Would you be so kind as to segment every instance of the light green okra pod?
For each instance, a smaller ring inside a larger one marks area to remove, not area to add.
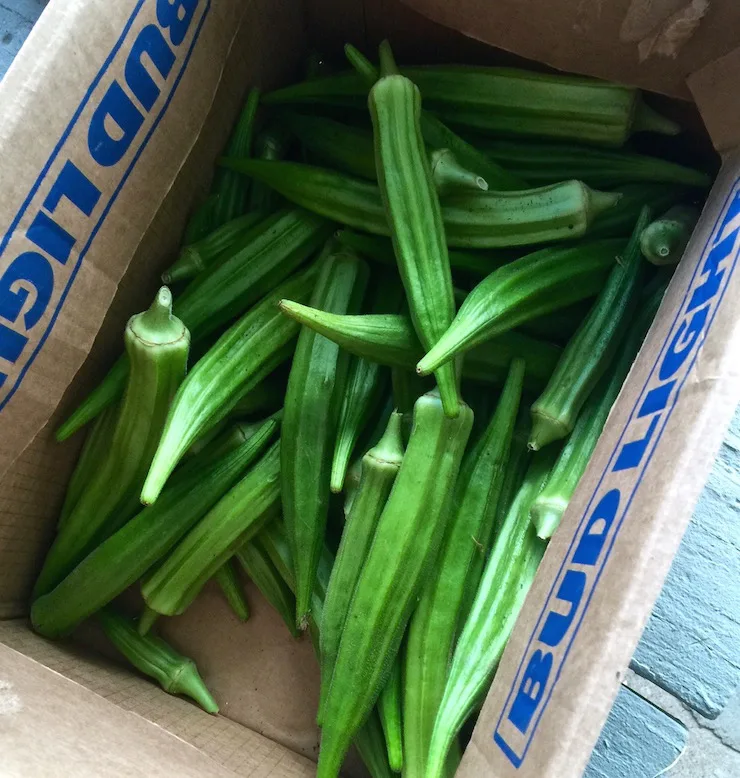
[[[670,209],[658,219],[647,225],[640,236],[640,248],[644,257],[652,264],[660,266],[677,264],[680,260],[695,228],[700,214],[699,209],[686,205],[678,205]]]

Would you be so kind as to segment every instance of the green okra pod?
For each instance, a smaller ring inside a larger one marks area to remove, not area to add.
[[[372,87],[368,103],[373,124],[378,183],[397,261],[415,330],[422,344],[428,349],[436,343],[453,320],[455,309],[447,246],[440,205],[420,129],[421,96],[416,86],[402,75],[389,75],[382,78]],[[437,370],[435,376],[446,412],[451,417],[457,415],[460,402],[458,380],[454,364],[448,364]]]
[[[183,245],[187,245],[196,242],[211,232],[214,228],[214,209],[218,196],[210,194],[202,203],[195,207],[189,217],[184,230],[182,240]]]
[[[462,625],[449,668],[449,673],[432,732],[425,778],[440,778],[444,775],[445,765],[449,749],[464,722],[485,694],[535,574],[546,545],[538,539],[529,521],[529,507],[546,482],[558,452],[548,449],[534,455],[524,480],[505,517],[495,541],[467,621]]]
[[[217,197],[214,207],[214,221],[218,226],[246,212],[249,190],[248,182],[228,171],[219,171],[214,180],[212,191]],[[225,152],[230,155],[246,157],[251,154],[252,141],[260,95],[258,89],[252,89],[249,93],[243,109],[226,147]]]
[[[192,333],[195,341],[202,340],[235,317],[239,316],[286,278],[325,242],[334,227],[327,222],[301,209],[290,209],[267,217],[246,234],[231,256],[189,284],[176,301],[175,312]],[[62,442],[122,395],[128,373],[128,361],[124,354],[113,366],[103,380],[59,428],[56,433],[56,439]]]
[[[157,637],[139,635],[133,623],[111,608],[105,608],[98,613],[97,620],[108,639],[129,662],[140,671],[156,680],[166,693],[188,696],[198,704],[207,713],[216,714],[220,709],[199,674],[196,666],[192,659],[182,656],[163,640]]]
[[[113,405],[107,407],[96,420],[86,438],[75,468],[70,478],[58,523],[58,530],[61,530],[63,526],[87,485],[99,467],[110,446],[113,433],[117,422],[118,406]]]
[[[82,560],[66,578],[49,593],[35,600],[31,609],[31,619],[34,629],[44,636],[55,637],[66,634],[86,618],[110,602],[149,571],[222,497],[237,481],[275,435],[279,426],[277,421],[271,419],[258,426],[246,437],[231,439],[226,435],[220,452],[213,449],[194,457],[175,474],[157,503],[144,509]]]
[[[280,502],[280,442],[275,442],[262,457],[209,511],[188,533],[170,553],[160,566],[142,581],[142,595],[149,609],[161,615],[178,615],[188,607],[208,580],[224,562],[232,556],[237,549],[258,532],[265,523],[278,513]]]
[[[293,637],[298,638],[300,633],[295,624],[295,598],[293,593],[262,544],[259,535],[241,546],[236,553],[236,557],[246,573],[265,598],[279,614]]]
[[[281,315],[276,304],[286,293],[309,296],[319,268],[312,266],[295,275],[279,286],[226,331],[192,369],[175,396],[169,411],[162,434],[141,494],[141,501],[145,504],[153,503],[180,459],[200,434],[226,416],[243,396],[261,381],[292,353],[294,340],[299,331],[295,322],[286,327],[284,323],[288,318]]]
[[[445,690],[451,654],[454,646],[471,565],[477,550],[490,537],[509,457],[509,452],[522,391],[525,365],[522,359],[514,359],[496,410],[481,437],[466,456],[456,484],[450,519],[435,567],[436,573],[428,579],[409,623],[405,649],[404,698],[404,738],[405,754],[404,775],[410,778],[426,778],[428,771],[428,757],[435,720]]]
[[[377,707],[385,739],[388,756],[388,762],[392,770],[396,773],[401,773],[404,768],[404,749],[402,703],[403,694],[402,675],[400,656],[397,656],[392,666],[391,673],[379,696]]]
[[[489,187],[485,179],[462,166],[454,155],[449,149],[443,148],[432,152],[430,160],[433,181],[438,192],[442,195],[459,191],[474,190],[487,191]]]
[[[170,403],[185,374],[190,340],[189,332],[183,323],[172,315],[172,295],[167,287],[161,287],[149,310],[131,317],[125,329],[124,342],[131,367],[126,389],[108,450],[69,514],[48,553],[34,588],[34,598],[51,591],[94,547],[115,531],[136,512],[138,502],[135,497],[152,460]]]
[[[649,219],[649,209],[644,209],[635,227],[633,234],[620,259],[611,270],[608,280],[588,315],[562,353],[555,369],[544,391],[532,406],[532,428],[528,445],[533,451],[551,442],[566,437],[572,430],[577,416],[591,391],[608,367],[622,339],[638,300],[643,264],[639,246],[640,236]]]
[[[300,332],[286,391],[283,425],[282,469],[281,474],[284,519],[293,554],[296,576],[296,622],[301,630],[306,628],[311,607],[311,596],[328,516],[332,454],[335,441],[341,401],[345,388],[349,354],[340,350],[337,345],[304,327]],[[367,283],[367,266],[358,256],[346,249],[335,251],[331,243],[323,260],[311,300],[312,304],[336,313],[358,310]]]
[[[376,526],[399,470],[403,457],[403,443],[401,437],[401,414],[392,412],[382,439],[362,457],[360,480],[348,516],[331,575],[322,613],[320,646],[321,680],[321,696],[318,718],[321,722],[323,708],[331,685],[334,667],[350,603],[366,557],[373,541]]]
[[[523,323],[596,294],[601,288],[623,243],[617,239],[573,246],[541,249],[512,262],[493,272],[472,290],[460,308],[452,324],[437,343],[417,364],[417,371],[423,375],[428,374],[447,361],[496,335],[503,333]]]
[[[257,158],[267,160],[280,160],[284,157],[288,149],[288,134],[278,127],[272,127],[267,129],[257,137],[255,145]],[[264,213],[270,213],[278,208],[280,203],[280,197],[275,191],[263,184],[255,182],[251,188],[249,200],[249,210]]]
[[[371,710],[387,679],[398,651],[404,630],[442,540],[449,501],[472,425],[472,412],[464,403],[456,419],[447,417],[436,391],[417,400],[414,413],[414,425],[399,473],[376,527],[375,537],[360,574],[345,622],[330,689],[323,710],[323,726],[317,778],[335,778],[352,739]]]
[[[546,485],[530,506],[530,517],[539,538],[546,540],[550,538],[558,526],[593,453],[612,406],[616,399],[663,297],[665,287],[663,285],[642,304],[636,318],[628,330],[610,371],[605,374],[592,392],[577,419],[572,432],[561,451]]]
[[[619,194],[620,198],[614,206],[597,215],[588,229],[588,238],[609,238],[618,237],[627,239],[631,234],[635,224],[644,206],[650,207],[651,213],[661,213],[684,198],[687,190],[670,184],[628,184],[615,188],[614,192]]]
[[[283,313],[335,342],[344,349],[365,359],[404,370],[413,370],[423,351],[408,317],[392,314],[336,315],[284,299],[279,306]],[[463,363],[463,377],[500,385],[504,382],[511,359],[517,356],[525,358],[527,365],[525,387],[536,389],[546,383],[560,356],[561,350],[556,346],[509,329],[473,348],[466,354]],[[600,274],[603,279],[605,271]]]
[[[640,236],[640,248],[643,255],[650,263],[659,266],[677,264],[680,260],[695,228],[700,214],[698,209],[689,205],[680,205],[670,208],[663,216],[647,225]]]
[[[442,202],[442,217],[448,246],[452,248],[502,248],[574,239],[590,233],[599,216],[619,203],[622,193],[593,190],[575,179],[537,188],[513,191],[490,190],[451,194]],[[384,211],[378,186],[370,182],[328,169],[294,162],[270,162],[250,159],[222,158],[220,164],[268,184],[290,201],[324,217],[351,227],[378,235],[391,236],[391,229]],[[613,220],[601,227],[600,233],[622,234],[626,217],[622,214],[619,219]]]
[[[240,621],[246,622],[249,618],[249,607],[240,581],[231,559],[230,559],[218,568],[213,577],[215,581],[218,585],[231,609]]]
[[[191,279],[216,263],[223,254],[229,250],[239,238],[247,234],[263,217],[261,213],[249,213],[237,217],[221,225],[195,242],[184,245],[177,260],[162,274],[163,283],[169,284]]]

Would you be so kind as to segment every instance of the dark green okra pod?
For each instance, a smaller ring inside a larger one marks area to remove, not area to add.
[[[248,604],[240,581],[231,559],[230,559],[218,568],[213,577],[215,581],[218,585],[231,609],[240,621],[248,621],[250,612]]]
[[[205,711],[212,714],[218,713],[219,708],[200,676],[193,660],[179,654],[161,638],[139,635],[134,624],[111,608],[105,608],[98,613],[97,620],[106,635],[111,642],[131,664],[143,673],[155,679],[166,693],[189,696]]]
[[[537,450],[551,442],[565,437],[570,434],[580,411],[588,396],[609,365],[623,337],[637,303],[643,264],[639,246],[640,236],[649,219],[648,209],[643,209],[632,236],[622,256],[612,269],[607,282],[588,315],[564,350],[546,388],[532,406],[532,427],[529,443],[531,450]]]
[[[267,160],[278,160],[284,157],[288,149],[288,134],[278,127],[271,127],[262,132],[256,139],[255,148],[257,158]],[[253,182],[251,189],[249,203],[250,210],[265,213],[270,213],[278,208],[281,198],[275,191],[263,184]]]
[[[268,420],[254,430],[250,436],[233,439],[227,432],[223,441],[214,441],[214,448],[194,457],[175,474],[157,503],[144,509],[91,553],[50,593],[34,601],[31,610],[31,620],[35,630],[48,638],[64,635],[86,618],[111,601],[148,572],[215,504],[236,482],[278,431],[278,421]],[[216,443],[222,448],[220,452],[215,450]]]
[[[490,537],[509,457],[509,451],[521,396],[525,366],[522,359],[514,359],[498,405],[483,434],[466,456],[456,484],[450,519],[435,567],[435,574],[428,579],[409,624],[405,647],[404,700],[404,775],[410,778],[427,778],[428,757],[434,723],[445,689],[451,655],[460,626],[458,620],[462,607],[471,563],[483,536]]]
[[[306,629],[311,606],[311,597],[328,515],[332,456],[342,398],[345,388],[348,364],[348,354],[341,352],[337,345],[304,327],[300,333],[292,365],[285,399],[281,480],[284,519],[292,550],[296,576],[296,621],[300,629]],[[321,267],[311,300],[313,305],[338,313],[359,310],[367,279],[367,266],[357,255],[343,248],[336,251],[330,244],[326,255],[320,262]]]
[[[399,653],[393,663],[390,675],[379,696],[377,707],[386,743],[389,764],[394,773],[401,773],[404,768],[404,747],[402,703],[403,691],[401,658]]]
[[[135,497],[152,460],[172,398],[185,375],[190,339],[189,332],[183,323],[172,315],[172,295],[167,287],[161,287],[149,310],[130,318],[123,337],[131,366],[127,386],[108,451],[69,514],[48,553],[34,589],[34,598],[51,591],[94,547],[115,531],[136,512],[138,501]]]

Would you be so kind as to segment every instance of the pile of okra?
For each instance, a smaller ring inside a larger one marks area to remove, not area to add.
[[[386,41],[377,66],[348,44],[344,69],[329,71],[315,58],[305,80],[263,96],[252,90],[215,171],[211,192],[190,215],[180,250],[150,308],[128,320],[121,357],[57,432],[62,441],[86,425],[86,438],[59,517],[58,530],[34,587],[31,617],[36,631],[61,638],[92,617],[122,654],[171,693],[188,695],[210,713],[219,710],[193,663],[155,635],[157,619],[183,613],[211,577],[243,621],[249,613],[240,575],[248,575],[298,640],[307,630],[321,669],[319,778],[335,778],[352,743],[374,777],[440,778],[455,772],[463,746],[547,545],[571,499],[698,218],[712,176],[680,159],[634,152],[635,135],[669,150],[680,126],[650,108],[636,89],[576,77],[497,68],[445,66],[399,68]],[[143,611],[134,618],[113,601],[135,583],[144,599]]]

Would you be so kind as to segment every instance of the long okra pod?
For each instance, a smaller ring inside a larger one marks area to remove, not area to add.
[[[331,463],[341,402],[346,382],[348,355],[340,351],[337,345],[304,327],[299,335],[286,392],[283,431],[282,469],[281,473],[284,517],[292,549],[296,575],[296,623],[305,630],[311,607],[311,595],[328,515]],[[311,299],[313,304],[336,313],[358,310],[367,280],[367,266],[357,255],[345,249],[335,251],[331,249],[321,262],[321,269]]]
[[[211,194],[200,204],[194,208],[189,217],[184,230],[182,238],[183,246],[196,242],[207,235],[215,228],[214,219],[214,210],[217,199],[217,195]]]
[[[255,157],[266,160],[278,160],[284,157],[288,148],[288,142],[287,133],[274,127],[264,131],[257,139],[255,145]],[[254,182],[251,188],[249,200],[249,210],[265,213],[270,213],[279,207],[280,197],[275,191],[263,184]]]
[[[588,464],[613,404],[616,399],[662,299],[665,287],[659,287],[655,293],[644,303],[627,333],[610,371],[604,375],[591,394],[576,422],[572,432],[561,452],[545,487],[530,507],[530,516],[539,537],[546,540],[550,538],[559,524],[563,514]]]
[[[563,438],[570,434],[578,414],[589,394],[608,367],[624,334],[637,303],[643,264],[639,246],[640,236],[649,219],[649,211],[644,209],[636,225],[631,239],[619,261],[612,269],[607,282],[588,315],[564,350],[544,391],[532,406],[532,427],[529,443],[531,449],[536,450],[555,440]]]
[[[222,564],[218,569],[214,575],[214,580],[218,585],[231,609],[240,621],[247,621],[249,618],[249,607],[240,581],[231,559]]]
[[[246,573],[265,598],[281,617],[293,637],[298,638],[300,634],[295,625],[295,597],[287,584],[257,536],[243,544],[237,551],[235,556]]]
[[[202,432],[228,414],[241,397],[257,384],[292,353],[292,342],[299,331],[295,322],[286,328],[287,318],[281,315],[275,304],[287,293],[308,297],[318,271],[314,266],[298,273],[278,287],[231,327],[195,365],[175,396],[141,494],[141,501],[145,504],[153,503],[179,460]]]
[[[417,370],[422,375],[428,374],[457,355],[524,322],[592,296],[600,290],[623,245],[623,241],[613,240],[562,248],[547,248],[531,253],[496,270],[474,288],[463,303],[451,325],[441,338],[418,363]]]
[[[278,422],[269,420],[253,430],[249,437],[236,438],[219,453],[204,452],[194,457],[175,475],[157,503],[144,509],[91,553],[50,593],[34,601],[31,610],[31,620],[35,630],[48,637],[64,635],[90,615],[111,601],[138,580],[184,536],[237,481],[278,431]]]
[[[377,705],[379,715],[386,743],[389,765],[394,772],[399,773],[404,769],[404,747],[402,701],[403,697],[402,669],[400,655],[398,655],[393,663],[390,675],[380,694]]]
[[[558,451],[546,450],[534,456],[522,485],[505,518],[490,555],[472,608],[456,643],[443,696],[434,723],[425,778],[442,778],[449,748],[467,717],[485,694],[541,559],[546,544],[537,538],[528,518],[530,504],[542,488],[554,464]]]
[[[109,640],[131,664],[143,673],[155,679],[166,693],[184,695],[190,697],[205,711],[212,714],[218,713],[219,708],[200,676],[193,660],[179,654],[161,638],[139,635],[134,624],[111,608],[105,608],[98,613],[97,620]]]
[[[383,437],[362,459],[360,481],[349,512],[330,579],[322,614],[320,647],[321,665],[321,698],[318,718],[321,722],[323,709],[330,687],[336,659],[350,603],[366,557],[373,540],[376,525],[395,480],[403,458],[403,443],[401,437],[401,413],[392,413]]]
[[[698,220],[700,213],[698,209],[692,206],[680,205],[670,209],[662,216],[645,227],[640,238],[640,248],[645,258],[654,265],[675,265],[680,261]]]
[[[162,274],[162,281],[167,284],[187,280],[199,274],[217,262],[219,258],[241,237],[248,233],[263,217],[261,213],[249,213],[235,218],[221,225],[195,242],[184,245],[177,260]]]
[[[472,411],[463,403],[458,417],[451,419],[445,415],[440,398],[434,392],[417,400],[414,413],[414,425],[403,461],[389,498],[378,522],[373,542],[359,578],[345,622],[331,685],[323,712],[323,731],[317,778],[335,778],[352,739],[369,713],[387,679],[417,597],[441,543],[451,493],[472,425]]]
[[[389,75],[382,78],[372,87],[368,102],[373,123],[375,148],[379,187],[390,229],[394,249],[416,333],[427,350],[436,343],[453,320],[455,309],[447,246],[440,206],[419,125],[421,98],[418,88],[410,81],[401,75]],[[453,417],[457,415],[460,401],[455,364],[448,364],[435,373],[446,414]]]
[[[171,552],[161,565],[142,582],[142,594],[149,609],[163,615],[176,615],[182,613],[199,593],[205,583],[225,561],[231,557],[238,547],[255,535],[267,521],[278,513],[280,500],[280,443],[276,442],[233,488],[223,496]]]
[[[501,248],[573,239],[586,234],[599,215],[615,206],[620,201],[621,193],[592,190],[579,181],[572,180],[537,188],[515,191],[490,190],[451,195],[442,202],[442,217],[448,245],[452,248]],[[392,233],[383,208],[378,185],[331,170],[293,162],[271,162],[247,159],[221,158],[220,164],[268,184],[289,200],[317,214],[349,226],[375,234],[388,236]],[[616,222],[608,224],[609,229],[623,230],[625,216]]]
[[[516,359],[512,363],[498,406],[482,436],[464,460],[456,486],[451,517],[435,568],[436,572],[427,582],[409,624],[405,647],[404,716],[405,775],[409,778],[427,778],[428,756],[434,724],[447,679],[449,658],[453,649],[470,568],[481,534],[490,535],[509,458],[509,451],[521,396],[525,366],[522,360]]]
[[[248,194],[248,183],[239,177],[227,171],[220,171],[215,178],[212,193],[218,197],[214,207],[214,221],[218,224],[222,224],[244,213],[246,209]],[[228,155],[250,156],[257,110],[260,96],[258,89],[252,89],[248,96],[244,107],[231,136],[225,150]]]
[[[132,498],[140,488],[153,457],[170,403],[185,374],[190,338],[188,330],[183,323],[172,315],[172,295],[167,287],[162,287],[148,311],[131,317],[126,327],[124,339],[131,368],[126,390],[108,451],[72,509],[48,553],[34,589],[34,598],[49,592],[86,556],[95,544],[101,542],[125,520],[131,504],[136,505]]]

